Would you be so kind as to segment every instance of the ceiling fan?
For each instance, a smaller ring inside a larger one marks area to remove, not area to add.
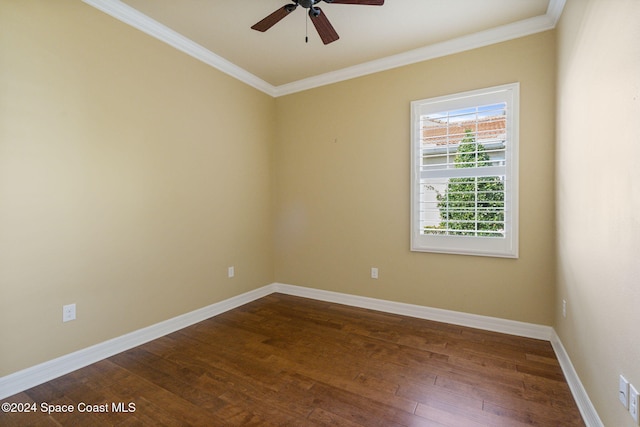
[[[299,6],[309,10],[308,14],[318,33],[324,44],[326,45],[339,39],[339,36],[331,24],[326,16],[319,7],[315,7],[316,4],[322,1],[327,3],[380,6],[384,4],[384,0],[292,0],[293,2],[278,9],[251,27],[253,29],[258,31],[265,32],[281,20],[292,12]]]

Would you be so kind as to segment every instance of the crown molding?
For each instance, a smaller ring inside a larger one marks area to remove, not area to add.
[[[565,3],[566,5],[566,0],[550,0],[547,10],[546,14],[553,22],[554,29],[559,20],[564,9]]]
[[[121,21],[251,86],[273,97],[278,97],[375,73],[494,44],[554,29],[562,13],[566,0],[550,0],[546,14],[447,41],[423,47],[399,54],[281,85],[274,86],[158,22],[118,0],[83,0],[84,2]]]
[[[257,89],[275,97],[275,87],[249,72],[171,29],[124,3],[119,0],[83,0],[83,2],[165,43],[220,71],[229,75]]]
[[[549,30],[554,28],[554,23],[547,14],[536,17],[450,40],[416,49],[399,54],[349,67],[276,87],[276,96],[281,96],[367,75],[454,54],[510,40]]]

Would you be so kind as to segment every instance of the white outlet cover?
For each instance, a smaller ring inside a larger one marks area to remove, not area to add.
[[[371,278],[376,279],[378,278],[378,268],[372,267],[371,270]]]
[[[629,405],[629,383],[624,376],[620,375],[619,380],[619,399],[623,406],[628,409]]]
[[[71,321],[76,319],[76,304],[71,304],[67,305],[63,305],[63,322],[66,322]]]
[[[229,268],[228,266],[228,276],[229,278],[233,278],[235,275],[235,270],[234,266],[230,266]]]
[[[629,411],[633,419],[635,420],[636,424],[638,424],[639,418],[639,404],[638,400],[639,400],[638,392],[631,383],[629,386],[630,393],[629,391]]]

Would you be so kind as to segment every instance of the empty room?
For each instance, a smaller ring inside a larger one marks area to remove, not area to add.
[[[105,425],[576,426],[639,426],[640,349],[640,167],[640,16],[639,0],[245,0],[0,0],[0,425]]]

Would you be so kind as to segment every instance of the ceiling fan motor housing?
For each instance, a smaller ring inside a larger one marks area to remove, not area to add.
[[[311,8],[321,0],[297,0],[296,3],[297,3],[304,8],[308,8],[307,9]]]
[[[288,0],[292,2],[281,7],[251,27],[252,29],[262,32],[266,31],[292,12],[299,6],[309,10],[308,14],[322,40],[325,45],[333,42],[339,39],[339,36],[331,24],[326,16],[319,7],[314,6],[322,1],[329,3],[380,6],[384,4],[384,0]]]

